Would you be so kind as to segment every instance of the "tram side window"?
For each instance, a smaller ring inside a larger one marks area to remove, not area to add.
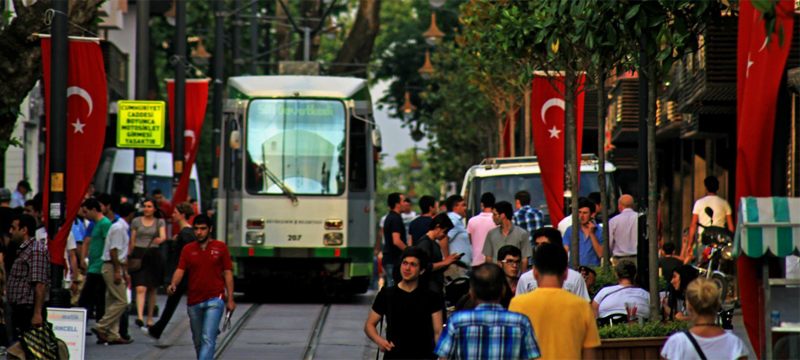
[[[355,118],[351,118],[350,127],[350,153],[349,159],[350,171],[349,178],[351,191],[366,191],[368,184],[368,178],[367,173],[369,170],[368,165],[367,142],[367,124],[363,121],[359,120]]]

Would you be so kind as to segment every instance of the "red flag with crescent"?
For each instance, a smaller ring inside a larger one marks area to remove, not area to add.
[[[744,0],[739,3],[737,70],[737,130],[736,191],[735,198],[737,202],[744,196],[771,196],[772,155],[777,98],[781,81],[790,49],[793,32],[793,19],[794,2],[785,0],[776,2],[776,19],[775,32],[767,39],[763,15],[755,9],[751,1]],[[764,333],[766,324],[762,315],[763,308],[759,305],[763,300],[758,277],[758,261],[741,255],[738,260],[738,278],[744,323],[753,346],[758,354],[761,350],[761,339],[759,335]],[[778,34],[779,30],[783,32],[784,37],[781,43]]]
[[[564,132],[565,117],[564,82],[563,76],[546,76],[536,75],[533,80],[531,98],[531,119],[535,150],[540,167],[542,183],[552,225],[555,226],[565,217],[564,200],[565,149]],[[578,88],[575,95],[576,103],[574,107],[576,112],[577,146],[578,162],[580,159],[583,124],[584,102],[584,92],[582,88],[586,77],[581,74]]]
[[[191,170],[195,163],[197,152],[199,148],[201,131],[205,117],[207,104],[209,79],[191,79],[186,81],[185,104],[184,149],[184,170],[179,183],[172,197],[172,204],[175,205],[181,202],[188,200],[188,190]],[[174,80],[168,80],[167,83],[170,129],[172,136],[172,140],[176,138],[174,132],[174,111],[175,107],[174,84]]]
[[[69,39],[69,59],[59,59],[59,61],[68,61],[67,104],[66,155],[67,159],[64,189],[66,201],[65,211],[65,222],[56,234],[49,234],[48,247],[52,263],[64,266],[66,262],[64,256],[67,236],[94,175],[102,153],[105,137],[107,114],[107,82],[103,56],[98,41]],[[46,128],[50,129],[51,43],[50,38],[41,38],[46,118]],[[48,192],[50,179],[49,167],[50,149],[48,144],[46,151],[43,202],[43,214],[49,214]],[[51,143],[50,138],[51,132],[47,131],[47,144]]]

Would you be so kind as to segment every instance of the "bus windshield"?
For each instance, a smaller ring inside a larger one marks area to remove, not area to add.
[[[246,188],[249,194],[266,195],[280,195],[288,192],[300,195],[340,195],[344,191],[345,167],[345,149],[346,129],[344,105],[341,101],[333,100],[301,99],[256,99],[249,104],[246,133]]]

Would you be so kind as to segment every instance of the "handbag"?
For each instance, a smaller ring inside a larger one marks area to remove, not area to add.
[[[69,359],[68,351],[65,355],[66,344],[61,345],[59,342],[63,342],[55,336],[50,323],[46,323],[44,326],[31,328],[31,329],[23,333],[20,341],[24,350],[26,359],[58,360]]]
[[[146,248],[138,254],[135,247],[132,254],[128,255],[127,264],[127,270],[130,274],[130,272],[135,272],[140,270],[142,266],[142,262],[144,257],[147,253],[147,249],[149,249],[153,242],[155,238],[154,236],[148,244]]]

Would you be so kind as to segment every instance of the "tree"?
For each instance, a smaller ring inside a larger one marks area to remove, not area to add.
[[[638,1],[624,10],[623,32],[630,42],[638,42],[640,50],[635,59],[635,67],[640,76],[645,76],[648,80],[648,114],[647,118],[648,188],[647,230],[649,267],[650,300],[651,313],[656,313],[658,306],[657,274],[658,268],[656,260],[658,256],[657,239],[657,177],[657,165],[655,132],[657,92],[661,82],[668,73],[673,64],[687,54],[696,51],[698,47],[698,37],[710,21],[721,14],[728,6],[723,1],[659,0],[657,1]]]
[[[41,0],[28,5],[29,1],[13,0],[14,13],[9,9],[4,9],[3,19],[0,25],[0,57],[0,92],[0,157],[3,157],[8,146],[19,142],[15,139],[10,139],[19,114],[19,107],[28,92],[41,77],[41,50],[39,40],[33,33],[42,27],[46,18],[45,12],[51,8],[51,0]],[[70,35],[84,35],[84,29],[95,29],[98,7],[103,0],[70,1],[68,17]]]
[[[377,174],[377,183],[378,185],[375,205],[376,215],[381,216],[388,212],[386,201],[389,194],[394,192],[407,193],[409,189],[413,186],[418,197],[425,195],[430,195],[437,199],[443,194],[439,193],[440,183],[435,175],[435,169],[431,162],[428,154],[418,153],[417,158],[421,168],[416,174],[409,171],[412,165],[414,149],[407,149],[407,150],[397,154],[395,158],[397,162],[396,166],[391,167],[379,166]]]
[[[587,29],[590,22],[597,21],[595,12],[602,3],[596,3],[591,0],[562,1],[558,0],[546,0],[522,2],[481,0],[475,2],[484,4],[480,12],[475,14],[476,20],[484,25],[478,30],[482,38],[492,39],[499,59],[513,59],[519,84],[529,84],[534,75],[534,70],[542,70],[548,73],[559,72],[563,73],[565,108],[565,135],[566,151],[565,158],[568,165],[568,181],[571,192],[572,224],[579,224],[577,213],[578,197],[578,184],[576,180],[578,171],[575,104],[577,91],[583,91],[579,72],[589,68],[592,58],[584,56],[587,48],[594,48],[594,38],[589,35]],[[570,243],[571,254],[579,254],[579,231],[573,231]],[[572,264],[576,269],[579,264],[579,257],[573,255]]]

